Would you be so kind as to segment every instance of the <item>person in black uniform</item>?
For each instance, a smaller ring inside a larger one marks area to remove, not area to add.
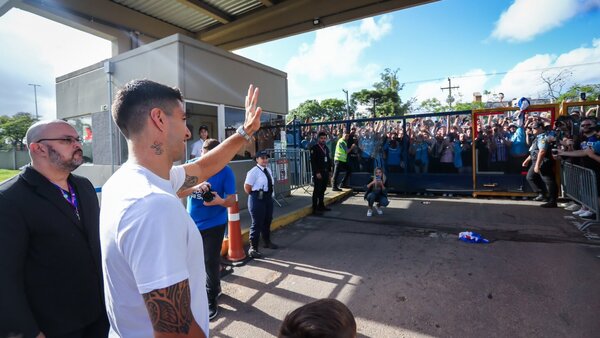
[[[270,240],[270,230],[273,214],[273,204],[274,202],[272,197],[274,190],[273,174],[268,166],[269,160],[269,155],[265,150],[257,152],[255,159],[258,164],[248,171],[244,185],[245,192],[249,195],[248,202],[248,209],[251,217],[250,234],[249,233],[250,248],[247,254],[254,259],[263,257],[258,248],[260,236],[262,236],[265,248],[276,249],[279,247]]]
[[[544,124],[541,122],[535,122],[532,127],[534,135],[536,137],[529,150],[530,154],[523,163],[523,167],[527,167],[531,161],[531,166],[528,171],[526,178],[530,185],[533,191],[539,194],[533,201],[547,201],[539,206],[549,208],[553,208],[557,207],[557,187],[555,179],[554,166],[554,161],[551,155],[551,147],[544,129]]]
[[[324,205],[324,195],[329,179],[329,173],[331,170],[331,166],[332,162],[327,145],[326,147],[327,135],[324,131],[318,133],[318,141],[310,150],[314,186],[312,198],[312,205],[314,214],[315,213],[332,210]]]

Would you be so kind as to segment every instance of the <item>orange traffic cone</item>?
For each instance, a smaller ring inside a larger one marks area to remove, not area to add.
[[[231,262],[236,262],[243,261],[247,258],[243,248],[243,242],[241,232],[240,218],[239,211],[238,198],[236,194],[236,201],[233,206],[228,208],[228,243],[229,245],[227,259]]]

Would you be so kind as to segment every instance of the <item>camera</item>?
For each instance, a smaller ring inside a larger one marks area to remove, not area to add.
[[[211,190],[209,186],[208,190],[202,193],[201,196],[204,202],[210,202],[214,199],[214,195],[212,193],[212,188]]]

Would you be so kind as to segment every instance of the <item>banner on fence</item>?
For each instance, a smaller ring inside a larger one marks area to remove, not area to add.
[[[276,162],[277,182],[277,183],[282,184],[286,184],[288,181],[288,160],[284,158],[280,159],[279,158]]]

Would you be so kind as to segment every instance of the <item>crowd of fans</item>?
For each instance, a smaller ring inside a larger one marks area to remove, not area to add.
[[[358,145],[349,153],[348,164],[353,172],[373,172],[373,168],[380,167],[387,173],[471,173],[473,164],[473,146],[476,150],[476,164],[479,171],[510,173],[521,174],[523,161],[528,155],[528,150],[534,138],[531,126],[538,121],[544,123],[548,132],[561,140],[578,132],[579,124],[578,112],[559,118],[553,126],[551,111],[530,112],[519,118],[518,111],[509,111],[504,113],[478,116],[474,135],[472,126],[471,115],[461,115],[426,117],[414,117],[401,120],[393,120],[358,123],[352,123],[350,127],[351,132],[348,147],[354,144]],[[300,147],[307,150],[316,143],[317,132],[324,131],[330,136],[327,143],[333,154],[336,143],[346,125],[342,124],[329,124],[323,125],[302,127]],[[288,145],[293,141],[293,135],[288,131]],[[588,114],[592,115],[596,112],[591,110]]]

